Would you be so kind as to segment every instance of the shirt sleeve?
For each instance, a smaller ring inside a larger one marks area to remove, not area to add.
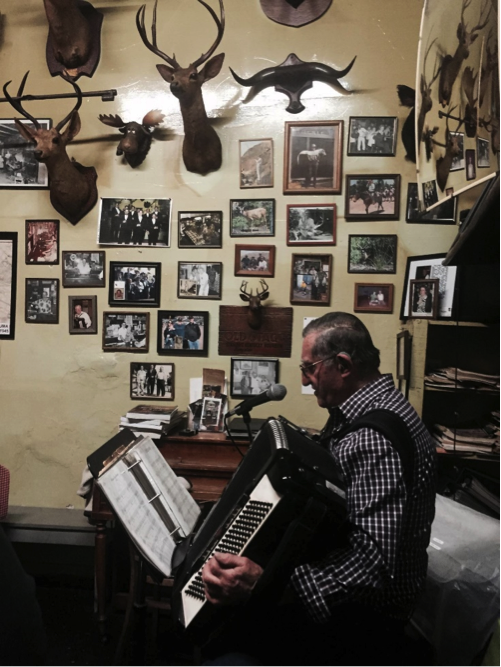
[[[375,589],[382,589],[392,578],[394,573],[406,496],[402,465],[398,454],[387,439],[376,431],[365,428],[351,434],[335,446],[333,453],[342,470],[346,484],[346,496],[348,517],[350,528],[347,546],[332,551],[321,561],[300,566],[294,571],[291,582],[306,608],[315,621],[323,622],[329,619],[331,608],[341,603],[364,599]]]

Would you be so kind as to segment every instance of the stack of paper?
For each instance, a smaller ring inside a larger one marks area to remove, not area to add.
[[[459,451],[477,453],[499,454],[499,428],[490,422],[482,427],[470,428],[459,428],[449,427],[439,424],[435,424],[432,435],[438,446],[450,451]]]
[[[493,390],[499,389],[500,383],[500,376],[468,371],[453,367],[446,367],[431,371],[425,377],[425,385],[432,387],[448,387],[462,389]]]

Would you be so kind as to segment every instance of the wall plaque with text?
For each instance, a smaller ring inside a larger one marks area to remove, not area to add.
[[[261,313],[262,321],[261,326],[258,330],[251,329],[247,321],[248,307],[234,306],[220,306],[219,345],[218,351],[219,355],[243,356],[258,356],[291,357],[293,311],[292,307],[263,307]]]

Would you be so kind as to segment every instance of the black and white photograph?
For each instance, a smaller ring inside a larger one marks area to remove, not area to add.
[[[16,297],[17,275],[17,252],[18,232],[0,232],[0,339],[15,339],[15,331]]]
[[[203,399],[201,415],[199,425],[199,429],[202,431],[211,431],[216,432],[220,430],[222,416],[222,409],[223,399],[215,397],[204,397]]]
[[[392,274],[396,273],[397,235],[349,235],[348,262],[348,273]]]
[[[239,140],[240,180],[240,188],[258,188],[273,187],[274,183],[273,141],[272,139],[258,139],[256,140]]]
[[[453,154],[450,172],[465,169],[464,137],[464,133],[458,132],[450,132],[451,137],[455,138],[457,142],[457,153]]]
[[[173,400],[175,386],[174,363],[155,363],[147,362],[141,363],[131,362],[130,367],[130,398],[135,399],[139,398],[149,400]]]
[[[466,173],[466,181],[473,180],[476,178],[476,164],[475,149],[468,149],[465,151]]]
[[[34,145],[23,138],[16,127],[14,119],[0,119],[0,188],[35,189],[48,189],[48,172],[45,164],[36,160],[34,156]],[[42,129],[49,130],[52,126],[52,121],[48,119],[37,119]],[[22,119],[18,122],[34,127],[30,121]]]
[[[299,204],[297,205],[287,205],[287,245],[336,245],[336,204]]]
[[[413,256],[407,258],[407,263],[403,286],[400,319],[404,320],[410,315],[409,302],[410,280],[429,280],[438,279],[439,283],[438,306],[437,317],[442,318],[451,318],[454,313],[453,309],[456,277],[457,271],[457,266],[444,266],[443,261],[446,255],[445,253],[437,253],[437,254]]]
[[[346,175],[345,212],[345,219],[358,221],[367,219],[382,220],[398,220],[400,205],[400,175]]]
[[[315,305],[328,306],[330,303],[331,283],[332,277],[332,254],[320,255],[322,254],[292,254],[291,273],[290,303],[300,305]]]
[[[161,269],[161,263],[141,262],[110,262],[109,273],[109,306],[116,306],[159,307],[160,303]]]
[[[409,183],[407,193],[406,216],[406,222],[410,223],[427,224],[455,224],[456,220],[456,210],[457,198],[452,197],[429,211],[422,210],[418,196],[418,183]]]
[[[240,276],[273,277],[275,269],[275,246],[269,245],[235,245],[235,275]]]
[[[60,224],[60,220],[25,220],[26,241],[25,252],[25,264],[40,264],[55,265],[59,264],[59,244]]]
[[[152,198],[148,199],[136,198],[101,198],[100,203],[99,222],[97,244],[104,245],[142,247],[170,247],[172,199],[168,198]]]
[[[397,131],[397,117],[350,117],[349,126],[347,156],[377,155],[382,156],[394,156],[395,154]]]
[[[207,299],[221,299],[222,295],[222,262],[202,262],[196,263],[178,262],[178,298]]]
[[[81,287],[105,287],[106,283],[105,256],[105,251],[70,251],[62,251],[62,284],[64,288]]]
[[[68,296],[69,334],[97,334],[97,296]]]
[[[262,393],[267,390],[274,384],[278,383],[279,359],[244,358],[231,358],[231,373],[230,392],[232,397],[248,396]]]
[[[168,311],[160,310],[158,314],[157,341],[157,353],[163,355],[208,356],[208,321],[209,313],[205,311],[184,311],[172,310]]]
[[[222,248],[222,211],[201,211],[199,212],[178,212],[179,248],[185,247]]]
[[[409,303],[411,304],[411,311],[409,315],[410,318],[436,318],[438,310],[439,292],[439,280],[416,279],[410,281]]]
[[[59,320],[59,279],[42,279],[26,278],[25,305],[25,321],[28,323],[35,323],[58,324]]]
[[[490,167],[490,144],[489,140],[477,137],[477,168],[486,168]]]
[[[422,182],[423,199],[424,207],[427,208],[438,202],[438,196],[437,185],[435,180],[430,180],[432,181]]]
[[[120,352],[148,352],[149,346],[149,313],[125,312],[115,312],[105,311],[103,314],[103,351]]]
[[[275,236],[275,199],[232,199],[230,202],[230,237],[258,236]]]

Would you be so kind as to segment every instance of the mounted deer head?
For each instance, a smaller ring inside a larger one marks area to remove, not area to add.
[[[3,86],[4,95],[14,109],[30,121],[34,126],[23,123],[19,119],[14,119],[17,128],[22,137],[34,145],[34,156],[36,160],[45,164],[48,171],[51,203],[56,210],[74,225],[90,211],[97,201],[96,174],[94,167],[85,167],[67,156],[66,147],[78,133],[81,127],[78,110],[82,102],[81,90],[75,82],[69,80],[78,95],[76,105],[68,115],[53,128],[47,130],[42,128],[39,122],[22,108],[21,102],[12,98],[7,91],[10,81]],[[22,96],[29,71],[24,76],[17,94],[18,98]],[[66,129],[62,132],[63,127],[67,124]]]
[[[136,24],[143,42],[147,48],[167,62],[168,65],[158,64],[157,68],[163,79],[169,83],[171,91],[179,100],[182,114],[185,134],[183,145],[183,160],[188,171],[204,175],[220,168],[222,161],[222,151],[220,139],[208,120],[202,94],[202,85],[220,72],[225,54],[220,54],[208,60],[220,43],[224,33],[225,19],[223,0],[219,0],[221,19],[218,18],[213,9],[202,0],[198,0],[209,12],[214,20],[218,30],[216,40],[209,50],[187,67],[181,67],[174,56],[170,57],[157,47],[156,36],[156,17],[158,0],[155,0],[152,28],[152,43],[148,39],[145,27],[145,4],[139,9],[136,18]],[[205,63],[202,71],[197,69]]]
[[[117,128],[124,134],[117,148],[116,155],[120,156],[124,155],[127,162],[132,168],[139,166],[144,160],[151,146],[153,129],[161,123],[165,116],[158,110],[152,110],[145,115],[141,123],[133,122],[126,123],[117,115],[99,115],[99,120],[106,125]]]
[[[262,291],[260,293],[256,288],[256,296],[252,294],[253,290],[251,289],[250,293],[247,292],[247,281],[242,281],[240,289],[241,293],[239,298],[249,303],[247,318],[248,323],[251,328],[256,330],[261,327],[261,301],[265,300],[269,295],[268,286],[262,278],[260,281],[262,287]]]
[[[450,112],[446,116],[446,122],[445,143],[439,142],[433,139],[433,144],[444,147],[445,151],[444,155],[438,158],[436,162],[436,177],[437,183],[441,191],[444,191],[454,158],[458,156],[461,152],[461,136],[457,133],[462,123],[461,119],[459,119],[459,124],[456,129],[456,133],[449,130],[448,120],[455,106],[448,111]]]

